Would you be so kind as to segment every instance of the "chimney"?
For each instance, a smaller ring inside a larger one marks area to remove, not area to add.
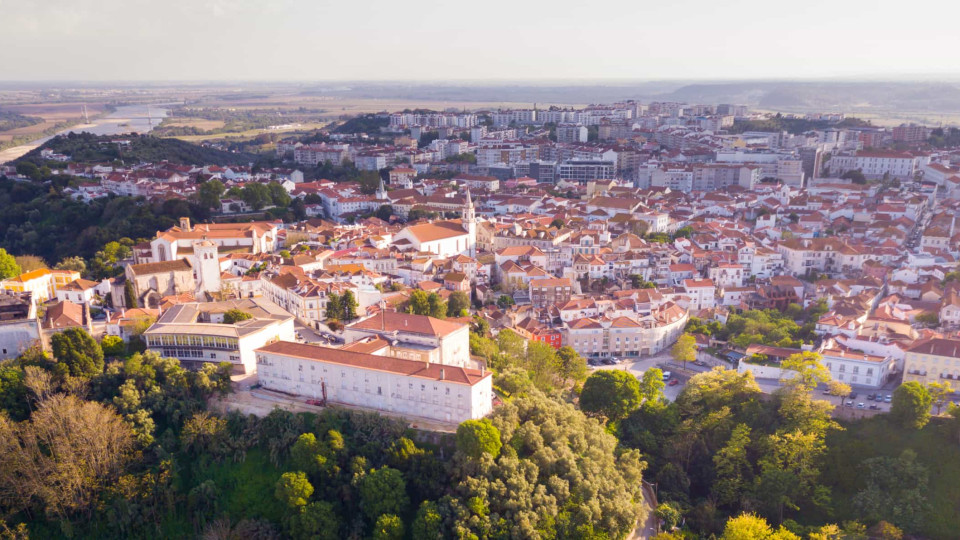
[[[440,380],[445,380],[445,371],[442,367],[440,370]]]
[[[180,228],[183,230],[188,232],[192,230],[189,217],[181,217],[180,220]]]

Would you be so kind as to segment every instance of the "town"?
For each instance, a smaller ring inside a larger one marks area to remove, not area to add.
[[[874,479],[832,513],[800,513],[798,503],[815,506],[830,480],[821,459],[843,426],[888,422],[907,432],[960,416],[960,223],[960,138],[956,129],[909,124],[883,128],[843,112],[769,113],[743,105],[630,100],[589,106],[393,111],[355,116],[302,137],[279,137],[266,162],[246,162],[216,141],[200,145],[213,155],[232,156],[235,163],[135,158],[150,134],[60,135],[0,169],[3,203],[22,203],[15,193],[35,185],[74,205],[93,207],[123,198],[163,210],[166,225],[142,237],[100,236],[95,257],[69,249],[82,241],[34,241],[59,250],[55,259],[25,243],[34,229],[9,229],[7,250],[0,250],[0,354],[12,377],[27,381],[19,399],[36,394],[37,366],[49,366],[66,396],[84,376],[90,392],[103,392],[143,444],[193,428],[192,453],[232,452],[213,415],[150,418],[149,393],[133,370],[168,373],[164,358],[207,382],[191,391],[232,420],[339,411],[378,415],[439,450],[455,434],[457,452],[488,460],[507,455],[556,434],[524,431],[539,415],[518,404],[524,392],[557,396],[604,423],[589,438],[615,433],[628,451],[596,466],[615,471],[618,486],[646,466],[631,507],[610,509],[610,537],[647,533],[647,516],[660,537],[730,532],[742,512],[758,512],[792,539],[817,522],[862,521],[829,538],[867,538],[866,527],[899,528],[924,537],[948,537],[952,521],[925,524],[927,471],[905,452],[863,467],[924,469],[895,480],[911,509],[892,514],[895,503],[868,499],[882,484]],[[400,504],[367,515],[378,530],[408,512],[431,538],[455,534],[440,526],[440,512],[464,531],[473,530],[464,505],[439,511],[441,487],[410,486],[421,509]],[[317,481],[340,474],[334,432],[358,420],[339,420],[317,433],[294,433],[283,453],[312,456],[296,473]],[[778,453],[793,436],[809,438],[799,465]],[[300,508],[287,535],[306,538],[318,534]],[[337,521],[327,502],[291,503],[320,513],[313,523]],[[746,460],[751,430],[764,463],[755,467]],[[27,209],[19,227],[39,225],[46,217]],[[710,442],[683,446],[683,433],[695,431]],[[418,473],[408,455],[398,468],[412,481]],[[289,494],[299,479],[290,471],[281,480]],[[365,474],[373,487],[389,462]],[[725,490],[706,496],[714,479]],[[4,404],[16,395],[1,384]],[[778,484],[772,470],[792,475]],[[104,390],[110,372],[117,390]],[[331,531],[351,528],[346,518]]]

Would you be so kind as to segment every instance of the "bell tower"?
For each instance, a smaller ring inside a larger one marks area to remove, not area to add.
[[[470,257],[476,258],[476,225],[477,227],[475,210],[469,188],[466,191],[466,199],[464,209],[462,212],[462,220],[464,229],[468,232],[467,253]]]

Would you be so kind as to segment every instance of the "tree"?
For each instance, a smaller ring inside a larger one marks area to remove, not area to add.
[[[950,401],[949,396],[953,395],[954,389],[949,381],[935,381],[927,384],[927,388],[932,400],[933,405],[935,405],[937,409],[937,416],[941,415],[942,407],[951,402]]]
[[[225,187],[223,183],[216,179],[210,179],[200,184],[197,189],[198,199],[199,203],[205,208],[215,208],[219,209],[221,205],[221,198],[225,191]]]
[[[926,495],[929,477],[927,469],[917,461],[916,453],[910,449],[906,449],[896,458],[883,456],[865,460],[861,465],[866,473],[866,486],[854,496],[853,502],[862,517],[871,522],[885,519],[900,527],[910,530],[917,530],[922,522],[926,505]]]
[[[894,391],[890,413],[891,419],[905,427],[918,430],[922,428],[928,423],[930,416],[930,410],[933,398],[925,387],[916,381],[910,381],[903,384]]]
[[[9,279],[18,276],[22,273],[20,267],[17,263],[15,257],[7,253],[6,249],[0,248],[0,279]]]
[[[86,263],[82,257],[76,256],[65,258],[55,265],[55,269],[75,271],[85,275],[86,272]]]
[[[271,203],[271,196],[269,188],[263,184],[256,182],[248,182],[242,189],[242,198],[246,204],[255,210],[259,210]]]
[[[329,294],[325,313],[327,320],[342,320],[344,317],[343,304],[341,296],[331,292]]]
[[[671,349],[671,355],[675,362],[682,362],[685,370],[686,368],[686,363],[694,361],[696,358],[696,340],[693,335],[687,333],[683,333]]]
[[[515,305],[514,299],[508,295],[504,294],[500,295],[497,301],[497,305],[502,309],[505,309],[510,306]]]
[[[800,385],[809,390],[814,388],[821,383],[829,382],[831,378],[829,371],[820,361],[821,357],[817,352],[805,351],[804,352],[793,354],[782,361],[781,365],[781,369],[795,372],[797,375],[789,379],[783,379],[781,382]]]
[[[411,526],[411,537],[417,539],[437,539],[442,538],[443,528],[443,518],[437,508],[437,504],[431,501],[423,501]]]
[[[391,514],[384,514],[378,517],[374,526],[373,535],[374,540],[403,540],[404,525],[403,522],[398,516]]]
[[[932,328],[935,328],[940,325],[939,313],[934,312],[926,312],[928,313],[923,313],[915,317],[916,322],[920,323]]]
[[[403,515],[409,502],[406,492],[406,486],[403,475],[400,471],[389,467],[384,467],[372,470],[360,479],[358,487],[361,509],[370,520],[374,520],[383,514]]]
[[[341,537],[339,533],[340,521],[333,505],[325,501],[315,501],[304,506],[301,511],[292,518],[290,524],[290,529],[293,537],[299,539],[324,540],[337,540]]]
[[[772,529],[766,520],[761,517],[751,514],[742,514],[739,516],[730,518],[727,522],[720,540],[799,540],[801,539],[781,526],[777,531]]]
[[[253,315],[247,312],[243,311],[239,309],[234,308],[225,312],[223,316],[223,324],[228,324],[232,325],[242,321],[248,320],[253,318]]]
[[[284,189],[282,185],[275,181],[271,181],[267,186],[269,198],[273,205],[281,208],[285,208],[289,206],[291,202],[290,194]]]
[[[22,272],[30,272],[36,270],[48,268],[47,264],[41,257],[34,255],[20,255],[15,257],[15,259]]]
[[[834,380],[829,382],[828,391],[830,395],[840,398],[840,406],[842,406],[844,399],[852,393],[852,389],[849,385],[842,382]]]
[[[66,366],[68,373],[73,376],[90,377],[102,372],[104,367],[103,352],[99,344],[82,328],[69,328],[61,332],[54,334],[51,338],[51,343],[54,356],[58,362]]]
[[[98,403],[60,394],[52,396],[39,404],[29,421],[19,424],[0,414],[0,506],[14,513],[23,510],[34,501],[39,501],[45,513],[56,519],[64,519],[77,511],[92,511],[101,490],[114,483],[133,456],[134,440],[130,428],[112,409]]]
[[[126,345],[122,338],[118,336],[106,335],[101,340],[101,348],[105,357],[116,358],[124,355],[126,351]]]
[[[640,385],[636,377],[626,371],[612,370],[599,370],[586,379],[580,398],[580,406],[583,411],[592,414],[602,415],[611,420],[618,420],[637,408],[641,401]]]
[[[655,510],[655,514],[665,529],[671,530],[677,527],[682,519],[682,515],[679,509],[675,506],[669,503],[660,503]]]
[[[13,420],[23,420],[28,416],[29,412],[27,405],[27,395],[28,389],[25,383],[25,374],[23,369],[8,365],[6,366],[0,366],[0,411],[5,411]],[[36,369],[41,369],[34,366],[27,366]]]
[[[352,291],[347,289],[342,295],[341,299],[343,314],[343,321],[349,321],[355,319],[357,316],[358,303]]]
[[[293,508],[303,507],[307,505],[308,501],[314,490],[305,473],[301,472],[289,472],[283,474],[277,482],[275,490],[275,497],[281,502],[287,506]]]
[[[753,467],[747,456],[747,448],[750,443],[751,428],[744,424],[738,424],[724,447],[713,456],[713,461],[717,478],[713,488],[717,498],[717,502],[721,505],[737,506],[744,492],[752,481]]]
[[[643,398],[648,401],[655,401],[660,399],[663,395],[663,390],[665,386],[663,379],[663,371],[658,368],[651,368],[645,371],[640,381],[640,391]]]
[[[473,459],[479,459],[485,452],[495,459],[499,456],[502,445],[499,430],[486,419],[479,420],[468,420],[461,423],[457,428],[456,439],[457,449]]]
[[[448,309],[447,304],[440,295],[432,291],[428,296],[429,311],[428,315],[434,318],[441,319],[447,318],[446,317]]]
[[[447,301],[447,316],[452,317],[458,317],[467,316],[470,305],[470,299],[466,292],[460,291],[454,291],[449,297]]]
[[[126,280],[124,284],[124,296],[125,304],[126,308],[130,309],[134,309],[139,307],[138,303],[138,299],[135,292],[132,281]]]
[[[431,311],[430,308],[429,295],[426,291],[419,289],[412,291],[409,299],[407,309],[408,313],[419,315],[430,315]]]
[[[565,387],[569,380],[580,382],[586,379],[587,375],[587,362],[576,350],[569,346],[562,346],[556,353],[556,373]]]
[[[375,216],[381,220],[389,222],[390,218],[394,215],[394,208],[390,205],[382,205],[376,210]]]

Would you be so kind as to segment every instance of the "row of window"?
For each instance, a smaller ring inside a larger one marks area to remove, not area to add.
[[[173,346],[198,347],[230,350],[234,350],[238,349],[238,342],[237,338],[175,334],[162,334],[160,335],[147,335],[147,342],[148,346],[152,347]]]

